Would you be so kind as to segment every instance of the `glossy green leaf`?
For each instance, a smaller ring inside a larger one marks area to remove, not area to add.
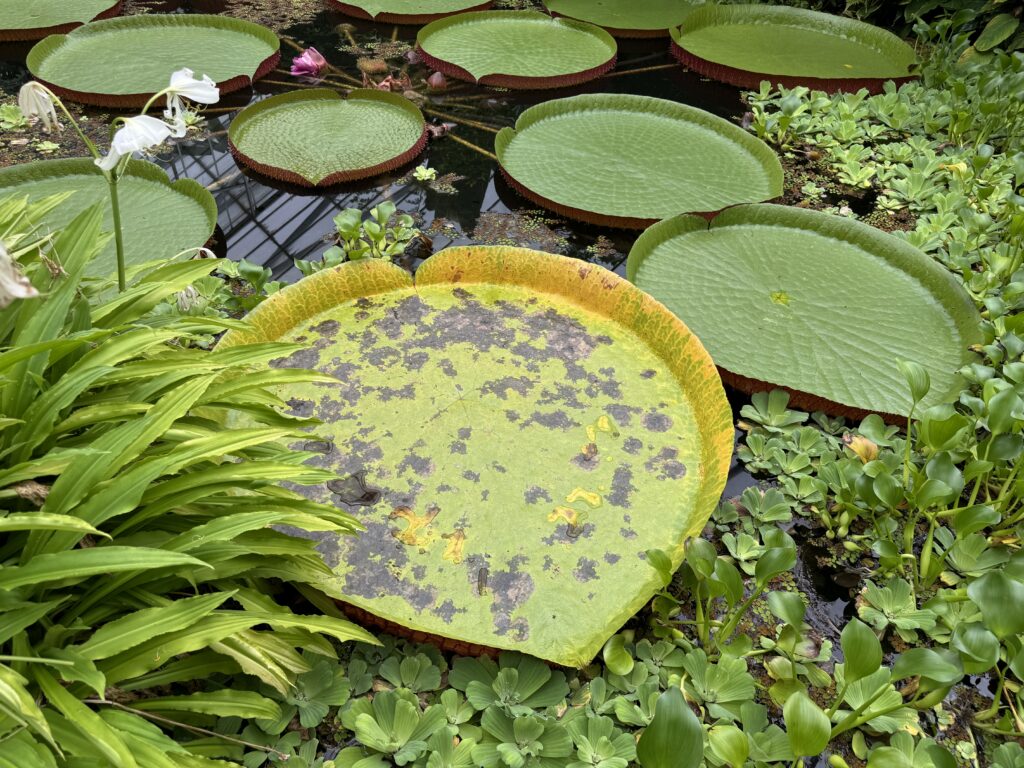
[[[486,83],[491,76],[509,76],[519,78],[579,78],[584,73],[612,65],[618,49],[613,38],[600,27],[568,19],[554,19],[540,11],[524,10],[520,11],[486,11],[458,14],[435,21],[422,28],[417,35],[417,46],[425,55],[463,71],[470,79]]]
[[[760,202],[782,194],[782,170],[778,158],[768,146],[730,122],[693,107],[661,99],[625,94],[589,94],[546,102],[525,110],[517,120],[515,128],[503,128],[495,139],[495,150],[504,172],[530,193],[565,210],[566,214],[603,217],[635,228],[684,212],[713,212],[739,203]]]
[[[549,12],[591,23],[606,28],[614,34],[625,36],[646,36],[656,33],[667,37],[670,27],[678,26],[696,3],[673,0],[645,0],[639,3],[632,0],[545,0],[544,4]]]
[[[181,711],[215,715],[219,717],[234,717],[276,720],[281,714],[279,704],[252,691],[226,690],[201,692],[182,696],[168,696],[144,698],[133,701],[131,706],[142,711],[171,712]]]
[[[628,256],[627,275],[681,317],[709,349],[717,364],[733,374],[814,395],[838,405],[889,414],[907,415],[912,401],[898,360],[913,360],[929,373],[932,386],[923,406],[953,398],[961,386],[955,370],[972,360],[968,347],[981,341],[980,318],[970,298],[953,276],[933,259],[895,237],[850,219],[813,211],[773,205],[735,207],[717,216],[711,225],[696,216],[677,217],[654,225],[639,238]],[[735,334],[735,312],[738,305],[758,328],[757,334]]]
[[[290,384],[277,391],[295,410],[322,419],[320,452],[312,464],[335,471],[337,480],[304,493],[354,513],[367,529],[357,537],[315,532],[319,551],[337,576],[319,587],[373,614],[414,629],[492,647],[509,647],[570,666],[588,663],[615,631],[662,587],[662,578],[640,553],[662,548],[675,569],[683,560],[684,542],[701,531],[720,494],[732,439],[731,416],[711,363],[681,325],[631,285],[600,268],[522,248],[447,249],[421,265],[414,284],[405,271],[380,261],[361,261],[317,273],[271,297],[249,316],[253,331],[227,335],[218,350],[243,342],[301,339],[306,348],[274,363],[274,367],[309,367],[338,377],[335,384]],[[550,616],[573,615],[573,632]]]
[[[642,768],[698,768],[703,765],[704,735],[701,723],[693,713],[679,688],[671,687],[658,697],[652,722],[643,732],[637,744],[637,759]]]
[[[880,668],[882,660],[882,648],[877,636],[867,625],[857,619],[851,619],[844,628],[841,634],[841,646],[843,651],[845,678],[849,683],[853,683],[874,673]]]
[[[750,746],[747,734],[739,728],[733,725],[718,725],[711,728],[708,734],[709,745],[713,754],[731,768],[744,768],[750,752]]]
[[[154,164],[143,161],[132,161],[118,188],[122,216],[126,262],[133,265],[169,258],[188,249],[203,246],[213,234],[217,218],[216,204],[211,194],[197,182],[187,178],[171,182],[164,171]],[[40,221],[43,231],[63,229],[76,216],[96,203],[103,205],[104,231],[113,232],[113,224],[108,185],[102,173],[89,158],[42,161],[0,169],[0,195],[27,195],[30,200],[39,200],[60,191],[72,191],[70,198]],[[88,272],[94,275],[112,275],[116,268],[115,247],[112,237],[99,257],[91,262]]]
[[[333,89],[311,89],[279,94],[253,104],[240,112],[229,127],[229,138],[236,152],[260,172],[271,175],[294,174],[312,185],[325,184],[367,176],[398,166],[412,158],[410,153],[422,148],[425,126],[423,115],[413,103],[399,94],[373,89],[356,89],[343,96]]]
[[[974,48],[979,51],[987,51],[992,49],[1009,39],[1017,29],[1020,22],[1017,17],[1009,13],[1000,13],[990,19],[974,43]]]
[[[145,14],[96,22],[78,28],[66,35],[53,35],[38,43],[28,54],[27,65],[34,77],[63,89],[74,92],[91,103],[109,103],[111,97],[150,96],[167,87],[171,73],[185,67],[191,68],[197,76],[206,75],[218,83],[254,78],[263,63],[278,55],[279,41],[272,31],[255,24],[230,17],[195,14]]]
[[[787,699],[783,709],[783,713],[787,735],[791,748],[796,756],[818,756],[823,752],[829,741],[832,725],[827,715],[803,692],[796,692]]]
[[[618,633],[607,641],[602,652],[603,661],[610,672],[617,675],[628,675],[634,667],[634,659],[624,647],[626,638]]]
[[[67,580],[79,580],[98,574],[176,566],[205,566],[203,562],[187,555],[139,546],[100,546],[35,556],[26,565],[0,568],[0,590],[8,590],[23,586]]]
[[[896,658],[892,668],[892,675],[894,680],[917,676],[927,678],[941,684],[952,684],[958,681],[963,675],[963,671],[959,664],[954,662],[955,655],[951,657],[929,648],[919,648],[909,648]]]
[[[1024,633],[1024,611],[1007,608],[1011,606],[1024,606],[1024,584],[999,571],[988,573],[968,585],[968,595],[981,611],[984,621],[985,627],[1001,639]]]

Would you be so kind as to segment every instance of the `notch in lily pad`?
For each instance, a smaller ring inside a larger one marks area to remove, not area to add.
[[[321,534],[317,549],[335,574],[321,585],[364,621],[463,653],[510,648],[564,665],[586,665],[606,640],[663,586],[663,577],[649,564],[649,550],[662,550],[667,571],[681,565],[686,541],[700,535],[724,487],[733,441],[731,412],[713,363],[698,341],[677,318],[631,284],[603,268],[560,256],[515,248],[450,248],[425,261],[414,276],[382,260],[362,260],[315,273],[269,298],[248,316],[251,330],[229,332],[220,346],[274,339],[296,341],[302,348],[274,366],[313,368],[336,378],[338,383],[282,386],[276,393],[284,401],[322,421],[314,437],[334,447],[309,462],[334,471],[341,482],[306,492],[354,513],[365,529],[357,538]]]
[[[400,167],[416,158],[426,146],[428,133],[422,113],[412,102],[399,94],[373,89],[356,89],[344,96],[331,89],[308,89],[271,96],[244,109],[233,121],[228,131],[229,147],[238,163],[270,178],[305,187],[322,187],[372,177]]]

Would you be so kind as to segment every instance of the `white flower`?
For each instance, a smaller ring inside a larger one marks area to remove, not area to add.
[[[172,128],[174,136],[179,138],[185,135],[186,127],[182,114],[185,109],[182,99],[204,104],[213,104],[219,100],[219,90],[214,81],[204,74],[201,80],[196,80],[192,69],[184,68],[172,73],[169,87],[165,91],[167,98],[167,107],[164,112],[164,116]]]
[[[122,118],[123,126],[114,135],[109,153],[104,158],[93,161],[103,170],[109,172],[115,168],[122,157],[137,151],[143,151],[159,145],[172,135],[172,127],[160,119],[144,115]]]
[[[61,126],[58,121],[54,103],[48,90],[37,81],[30,81],[19,90],[18,105],[23,116],[27,119],[38,117],[43,124],[44,130],[48,132],[54,126],[61,130]]]
[[[20,271],[18,265],[10,255],[4,246],[0,242],[0,308],[4,308],[11,304],[14,300],[30,298],[38,296],[38,292],[28,279]]]

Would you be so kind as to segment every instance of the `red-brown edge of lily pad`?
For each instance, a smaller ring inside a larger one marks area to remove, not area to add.
[[[55,34],[65,34],[82,25],[85,22],[71,22],[66,24],[37,28],[11,29],[0,29],[0,42],[29,42],[41,40],[48,36]],[[91,21],[96,21],[116,17],[122,13],[124,0],[116,0],[111,7],[95,16]]]
[[[626,29],[601,25],[594,22],[585,22],[599,26],[613,36],[618,38],[639,39],[645,39],[666,38],[670,36],[670,32],[668,28],[664,29]],[[557,18],[565,18],[577,21],[583,21],[575,17],[560,13],[555,12],[551,12],[552,17]]]
[[[121,94],[117,95],[82,92],[61,87],[38,77],[37,80],[62,98],[81,104],[119,109],[144,107],[154,93],[130,94]],[[253,76],[241,75],[216,83],[222,96],[250,86],[256,81],[266,76],[276,68],[281,58],[281,51],[277,50],[260,64]]]
[[[447,61],[434,57],[426,52],[418,45],[416,50],[427,66],[450,77],[480,85],[521,90],[539,90],[571,87],[591,81],[611,71],[617,63],[617,54],[613,55],[610,60],[590,69],[571,74],[543,77],[534,77],[500,74],[486,75],[478,80],[465,69]]]
[[[670,47],[670,52],[677,61],[689,69],[711,79],[747,89],[757,90],[763,80],[789,88],[801,86],[831,94],[845,92],[856,92],[865,88],[870,95],[882,93],[886,82],[892,81],[899,86],[917,79],[916,75],[894,78],[821,78],[771,74],[754,72],[724,65],[707,60],[684,49],[673,40]]]
[[[324,188],[348,182],[356,181],[376,176],[401,167],[413,160],[424,151],[429,137],[429,129],[425,126],[421,136],[411,148],[391,159],[370,167],[336,172],[329,175],[317,183],[313,183],[293,171],[278,167],[260,163],[246,155],[228,138],[229,149],[236,162],[240,165],[266,177],[304,188]]]
[[[383,23],[406,25],[422,25],[449,16],[472,11],[482,11],[490,9],[493,4],[493,0],[485,2],[459,10],[432,14],[408,14],[385,12],[374,16],[361,8],[338,0],[328,0],[329,6],[347,15],[355,18]]]

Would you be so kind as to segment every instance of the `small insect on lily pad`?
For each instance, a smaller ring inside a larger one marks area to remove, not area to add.
[[[447,75],[479,84],[517,89],[541,89],[571,86],[597,78],[615,67],[617,52],[616,41],[606,31],[594,25],[569,19],[556,19],[538,11],[488,11],[460,14],[436,21],[421,29],[417,36],[417,49],[427,65]]]
[[[788,87],[800,85],[829,92],[866,90],[877,94],[890,79],[900,84],[916,77],[911,71],[918,61],[913,48],[891,32],[855,19],[785,6],[757,5],[706,5],[691,11],[680,28],[672,29],[672,54],[687,67],[710,78],[747,88],[757,88],[763,79]]]
[[[467,11],[487,10],[493,3],[489,0],[483,3],[479,0],[347,0],[327,0],[331,6],[350,16],[392,24],[425,24],[447,16]]]
[[[280,59],[279,40],[271,30],[249,22],[222,16],[191,14],[162,15],[147,14],[93,22],[77,28],[66,35],[52,35],[36,44],[28,54],[27,65],[32,75],[62,96],[81,103],[112,107],[141,107],[157,92],[167,87],[171,73],[186,67],[217,82],[222,94],[243,88],[272,71]]]
[[[714,365],[694,335],[656,301],[605,269],[573,259],[518,248],[471,247],[448,249],[427,260],[413,277],[390,263],[367,259],[317,273],[270,297],[248,317],[253,329],[228,333],[221,345],[280,339],[303,347],[274,366],[312,368],[336,377],[336,383],[282,385],[277,392],[294,413],[323,421],[303,447],[317,454],[309,463],[335,471],[339,479],[319,488],[295,490],[356,514],[366,530],[353,538],[322,534],[318,549],[337,577],[318,581],[320,587],[373,616],[463,652],[472,647],[512,648],[565,665],[587,664],[611,635],[661,588],[660,576],[645,558],[647,549],[664,549],[676,567],[682,562],[684,540],[700,534],[724,487],[733,441],[731,413]]]
[[[73,3],[66,0],[0,0],[0,41],[27,41],[40,40],[48,35],[64,33],[92,20],[112,17],[121,13],[123,0],[77,0]]]
[[[523,197],[563,215],[596,224],[641,229],[661,219],[682,213],[712,213],[734,204],[765,201],[782,194],[783,171],[779,159],[766,144],[730,122],[696,108],[663,99],[623,94],[590,94],[541,103],[522,112],[514,128],[503,128],[496,137],[495,151],[506,179]]]
[[[688,12],[694,7],[693,3],[675,0],[571,0],[545,0],[545,6],[551,13],[599,25],[617,37],[635,38],[646,37],[668,37],[670,28],[680,25]]]
[[[186,250],[204,246],[213,234],[217,219],[217,206],[211,193],[192,179],[183,179],[172,182],[161,168],[149,162],[132,159],[118,185],[125,249],[126,262],[133,265],[168,259]],[[72,195],[39,222],[39,233],[44,234],[62,229],[84,210],[101,201],[105,206],[104,230],[113,232],[113,218],[106,179],[92,159],[78,158],[34,162],[0,169],[0,197],[27,196],[31,201],[70,191]],[[115,244],[112,237],[105,249],[90,265],[91,273],[98,276],[113,274],[116,268]]]
[[[927,406],[955,397],[960,390],[956,371],[971,360],[970,345],[981,342],[980,317],[971,299],[948,271],[905,241],[854,220],[813,211],[774,205],[732,207],[709,222],[694,216],[682,216],[655,224],[638,238],[626,263],[629,278],[672,310],[699,335],[728,381],[749,392],[781,386],[790,390],[799,406],[854,416],[872,412],[892,417],[906,417],[911,406],[910,394],[899,361],[916,361],[929,372],[933,388],[922,405]]]
[[[374,176],[404,165],[423,151],[427,140],[425,121],[419,109],[410,101],[399,94],[371,89],[357,89],[344,96],[331,89],[311,89],[276,95],[247,107],[235,118],[229,129],[230,149],[238,162],[268,176],[302,186],[325,186]]]

